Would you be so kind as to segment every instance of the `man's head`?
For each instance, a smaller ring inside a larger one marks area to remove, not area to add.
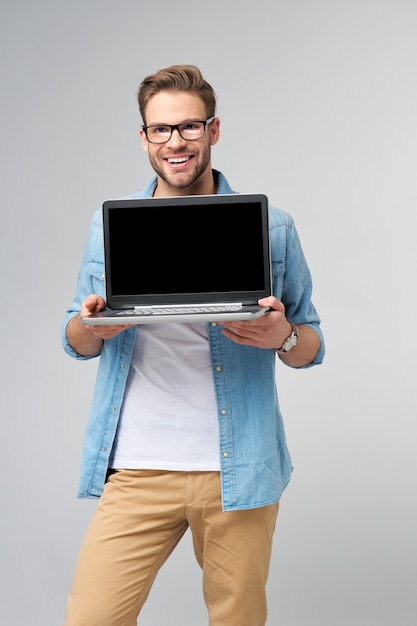
[[[144,124],[140,132],[143,148],[148,154],[151,165],[158,176],[156,195],[172,195],[205,194],[214,192],[213,180],[211,168],[211,146],[218,142],[220,121],[215,116],[216,97],[212,88],[203,78],[197,67],[186,65],[166,68],[143,80],[138,91],[138,103]]]

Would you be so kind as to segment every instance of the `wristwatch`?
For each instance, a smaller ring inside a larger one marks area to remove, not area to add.
[[[290,323],[292,330],[291,334],[284,342],[281,348],[277,349],[278,352],[281,352],[286,353],[292,350],[297,344],[298,339],[298,335],[297,330],[294,324]]]

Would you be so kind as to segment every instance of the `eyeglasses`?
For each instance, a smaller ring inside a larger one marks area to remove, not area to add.
[[[216,116],[212,116],[205,121],[197,120],[186,122],[176,125],[163,124],[146,126],[142,125],[142,129],[145,133],[147,139],[149,143],[158,144],[162,144],[167,142],[171,139],[173,131],[177,130],[182,139],[189,141],[201,139],[204,135],[207,124],[211,124]]]

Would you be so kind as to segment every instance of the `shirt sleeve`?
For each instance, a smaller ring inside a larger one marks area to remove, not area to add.
[[[91,224],[87,242],[84,252],[78,277],[75,294],[69,308],[67,309],[61,330],[61,337],[64,350],[75,359],[86,360],[97,356],[101,353],[86,356],[78,354],[68,342],[66,331],[69,321],[80,312],[82,301],[90,294],[97,294],[105,298],[104,277],[103,246],[103,238],[100,214],[97,212]]]
[[[275,224],[272,229],[271,242],[272,265],[279,268],[274,279],[274,295],[284,303],[287,319],[294,324],[310,326],[317,334],[320,340],[320,347],[314,361],[302,367],[307,368],[322,363],[325,352],[325,345],[322,331],[320,327],[321,320],[312,302],[312,277],[304,255],[298,234],[292,218],[287,214],[281,212],[281,217],[278,224],[275,217]]]

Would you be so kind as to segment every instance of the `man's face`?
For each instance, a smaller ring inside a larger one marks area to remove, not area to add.
[[[165,195],[183,195],[199,193],[213,193],[211,165],[211,146],[217,142],[219,137],[219,121],[216,117],[213,122],[206,127],[204,135],[201,139],[191,141],[183,139],[175,129],[169,141],[163,144],[153,144],[148,142],[142,129],[140,133],[144,150],[148,152],[150,162],[152,167],[158,175],[158,194]],[[204,122],[207,118],[204,102],[195,93],[164,91],[157,94],[150,99],[146,108],[146,125],[163,124],[175,125],[185,122],[199,120]]]

